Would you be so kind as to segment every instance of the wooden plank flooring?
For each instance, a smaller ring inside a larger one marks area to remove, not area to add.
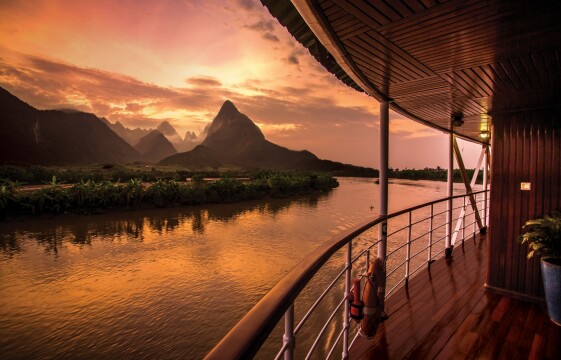
[[[350,350],[350,359],[555,359],[561,359],[561,328],[552,323],[546,314],[539,306],[483,291],[487,267],[487,241],[484,235],[475,239],[466,240],[463,246],[457,243],[451,260],[442,259],[432,264],[431,268],[410,280],[409,289],[401,289],[387,299],[386,306],[389,317],[380,327],[374,339],[359,338]]]

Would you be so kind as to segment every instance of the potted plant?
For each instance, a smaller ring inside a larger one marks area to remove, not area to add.
[[[546,215],[542,218],[534,219],[527,221],[523,227],[524,233],[518,238],[522,244],[527,243],[529,251],[527,257],[531,258],[535,255],[541,256],[541,267],[547,307],[550,318],[556,324],[561,325],[561,213],[555,211],[550,215]]]

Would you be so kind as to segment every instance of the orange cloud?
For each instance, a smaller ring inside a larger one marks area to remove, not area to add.
[[[186,83],[197,86],[208,86],[217,87],[222,86],[222,83],[217,79],[213,77],[197,76],[196,76],[186,79]]]

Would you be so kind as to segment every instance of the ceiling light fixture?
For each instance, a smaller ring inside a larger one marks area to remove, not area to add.
[[[455,127],[460,127],[464,124],[463,115],[462,113],[453,113],[451,117],[452,125]]]

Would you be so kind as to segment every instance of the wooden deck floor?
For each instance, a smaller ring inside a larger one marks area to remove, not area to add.
[[[453,252],[453,260],[443,259],[433,263],[430,270],[420,274],[411,280],[408,290],[402,289],[387,299],[386,306],[389,317],[380,327],[374,339],[359,338],[350,351],[350,359],[493,359],[561,359],[561,328],[552,323],[546,314],[539,306],[483,291],[487,267],[487,243],[485,235],[465,242],[464,246],[457,245]]]

